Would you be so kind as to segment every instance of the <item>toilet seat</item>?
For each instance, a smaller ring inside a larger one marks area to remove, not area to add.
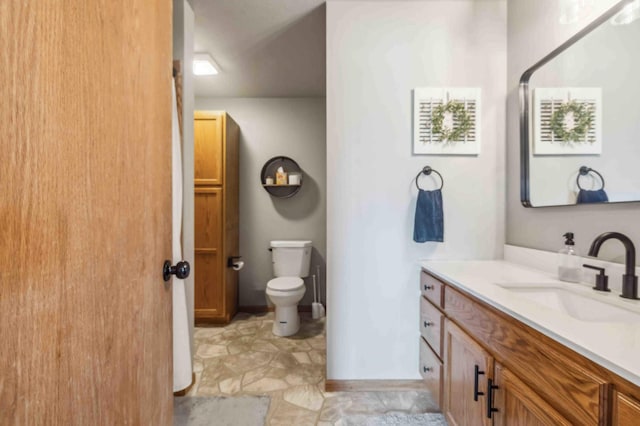
[[[273,279],[269,281],[267,285],[267,289],[286,292],[299,290],[300,288],[304,287],[304,282],[302,278],[298,277],[279,277]]]

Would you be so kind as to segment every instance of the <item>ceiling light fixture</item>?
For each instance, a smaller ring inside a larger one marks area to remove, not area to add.
[[[621,25],[627,25],[635,21],[640,18],[640,0],[634,0],[634,1],[625,6],[624,8],[611,19],[611,23],[616,26]]]
[[[217,75],[219,72],[219,66],[215,62],[209,53],[195,53],[193,61],[193,73],[198,76]]]

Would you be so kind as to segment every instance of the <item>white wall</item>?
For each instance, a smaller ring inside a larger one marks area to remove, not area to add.
[[[418,379],[419,259],[489,259],[501,256],[504,239],[504,183],[506,47],[506,1],[406,2],[331,2],[327,3],[327,258],[328,271],[327,378],[335,380],[370,379]],[[422,86],[482,87],[482,153],[478,156],[412,156],[412,89]],[[416,193],[413,178],[424,165],[431,165],[444,176],[445,243],[416,244],[412,240]]]
[[[194,29],[195,19],[192,7],[186,0],[174,0],[173,11],[173,58],[181,60],[183,68],[182,112],[183,120],[182,160],[183,164],[183,229],[182,234],[183,256],[194,268],[194,195],[193,191],[194,167],[194,148],[193,144],[194,132],[194,79],[192,70]],[[187,311],[189,318],[189,329],[190,340],[193,353],[194,312],[194,269],[185,281],[185,288],[187,307]]]
[[[265,290],[267,283],[273,276],[271,257],[268,247],[271,240],[294,239],[312,239],[314,249],[311,264],[311,274],[316,274],[316,265],[320,265],[322,282],[325,276],[326,227],[326,107],[325,98],[196,98],[196,110],[225,110],[237,122],[241,130],[240,141],[240,252],[246,265],[239,273],[239,306],[267,306]],[[288,199],[273,198],[261,187],[260,172],[265,162],[278,154],[293,158],[303,170],[303,185],[299,193]],[[307,278],[307,293],[300,304],[309,306],[313,300],[312,279]],[[320,283],[324,295],[324,284]]]
[[[586,253],[591,242],[596,236],[605,231],[618,231],[626,234],[636,243],[640,244],[640,228],[637,224],[639,204],[586,205],[535,209],[525,209],[520,202],[520,171],[518,82],[521,75],[525,70],[561,44],[607,9],[617,3],[617,0],[602,0],[595,2],[595,7],[592,13],[573,25],[560,25],[557,0],[509,0],[508,15],[508,59],[507,82],[508,86],[507,113],[507,163],[508,167],[507,186],[507,242],[510,244],[544,250],[558,250],[562,244],[562,234],[572,230],[576,236],[576,246],[582,253]],[[624,261],[624,251],[621,245],[613,243],[604,246],[601,258],[610,260]],[[637,257],[640,261],[640,250]]]

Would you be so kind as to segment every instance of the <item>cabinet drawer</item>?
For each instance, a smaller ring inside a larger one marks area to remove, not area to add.
[[[420,342],[420,372],[427,388],[430,392],[439,409],[443,408],[442,407],[441,403],[442,399],[442,376],[443,364],[432,351],[425,341],[421,337]]]
[[[420,315],[420,329],[422,337],[426,340],[438,357],[442,358],[443,317],[444,317],[442,313],[426,299],[422,296],[421,300]]]
[[[432,276],[423,271],[421,273],[420,285],[421,283],[421,294],[425,297],[435,305],[441,308],[444,308],[444,284]]]

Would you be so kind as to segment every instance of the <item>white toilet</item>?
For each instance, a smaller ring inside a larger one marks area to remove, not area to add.
[[[312,245],[312,241],[271,241],[270,245],[272,254],[272,261],[275,278],[270,280],[267,285],[266,293],[269,299],[275,306],[275,318],[273,328],[273,333],[278,336],[289,336],[295,334],[299,330],[300,322],[297,306],[304,295],[306,290],[305,284],[302,278],[307,277],[309,274]]]

